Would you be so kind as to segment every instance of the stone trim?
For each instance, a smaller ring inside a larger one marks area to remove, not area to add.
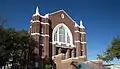
[[[79,32],[82,34],[87,34],[84,32]]]
[[[56,25],[54,29],[53,28],[52,37],[52,41],[56,41],[54,39],[54,35],[57,30],[59,31],[59,29],[58,28],[62,26],[66,29],[64,30],[68,32],[68,34],[70,37],[70,44],[73,44],[73,36],[70,30],[64,23],[59,23],[61,24]],[[58,42],[59,44],[59,36],[57,36]],[[68,39],[65,40],[67,44],[67,42],[66,40]],[[66,35],[67,35],[67,33],[65,34]],[[59,32],[58,33],[59,35]],[[68,37],[66,37],[66,38],[67,38]]]
[[[76,43],[81,41],[74,41]]]
[[[30,22],[34,23],[35,22],[41,22],[38,20],[34,20],[36,21],[31,20]]]
[[[76,41],[74,42],[76,43],[78,42],[86,44],[86,42]]]
[[[75,45],[68,43],[61,42],[55,41],[50,43],[54,44],[58,43],[58,45],[65,44],[66,44],[67,47],[77,47]]]
[[[82,34],[87,34],[85,32],[75,31],[76,32]]]
[[[31,33],[31,35],[40,35],[40,33]]]
[[[31,35],[38,35],[46,37],[46,36],[51,37],[49,35],[45,34],[35,33],[31,33]]]
[[[51,37],[49,35],[45,34],[41,34],[40,36],[47,37]]]
[[[51,25],[48,23],[41,22],[41,24],[46,25]]]
[[[31,20],[30,22],[35,23],[36,22],[40,22],[39,20],[34,20],[36,21]],[[46,23],[42,22],[40,23],[42,24],[49,25],[49,23]]]
[[[86,42],[82,42],[80,43],[86,44]]]

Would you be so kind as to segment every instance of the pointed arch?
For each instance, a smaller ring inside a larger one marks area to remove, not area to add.
[[[69,44],[73,45],[73,37],[71,32],[69,28],[63,23],[60,24],[59,24],[53,29],[52,36],[52,41],[53,43],[57,43],[60,44],[58,43],[62,44],[60,43]]]

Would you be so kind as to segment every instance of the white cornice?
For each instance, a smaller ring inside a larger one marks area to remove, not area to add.
[[[76,22],[67,14],[64,10],[61,10],[57,11],[49,14],[52,15],[58,13],[62,11],[69,17],[67,18],[70,18],[75,25]]]

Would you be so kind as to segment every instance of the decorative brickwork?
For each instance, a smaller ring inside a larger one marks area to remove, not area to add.
[[[51,57],[53,57],[59,54],[63,53],[65,56],[63,60],[67,59],[74,58],[81,61],[82,60],[86,61],[85,60],[87,59],[86,46],[86,37],[85,28],[82,23],[82,21],[80,21],[80,26],[63,10],[58,11],[53,13],[47,14],[44,16],[43,16],[39,13],[39,9],[37,6],[36,12],[32,17],[31,21],[30,22],[30,33],[33,38],[38,42],[38,46],[36,50],[38,56],[36,56],[40,59],[45,59]]]

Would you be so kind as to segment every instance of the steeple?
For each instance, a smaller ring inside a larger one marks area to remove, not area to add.
[[[80,28],[85,28],[83,25],[82,19],[80,22]]]
[[[39,9],[37,5],[36,12],[37,13],[34,13],[39,15]]]
[[[37,5],[36,12],[33,16],[40,15],[39,13],[39,9]]]

